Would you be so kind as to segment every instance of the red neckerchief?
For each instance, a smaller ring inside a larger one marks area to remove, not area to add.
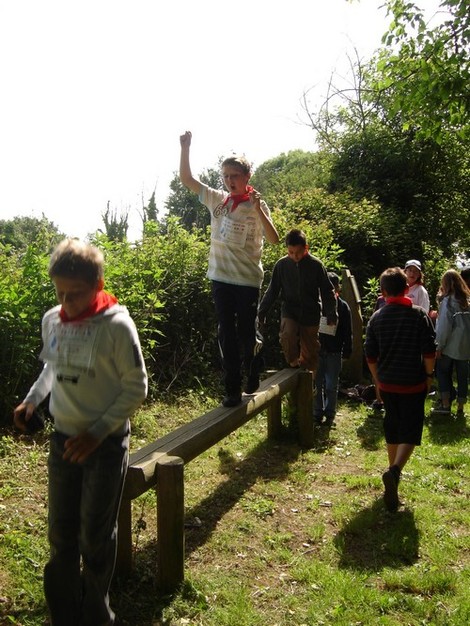
[[[222,206],[225,207],[230,200],[232,200],[232,205],[229,212],[233,212],[238,206],[241,203],[249,201],[250,197],[249,195],[252,190],[253,192],[253,186],[247,185],[245,193],[241,194],[232,194],[228,195],[224,202]]]
[[[407,297],[402,295],[403,296],[386,297],[386,304],[397,304],[410,307],[412,306],[412,301],[411,299]]]
[[[100,289],[93,301],[88,308],[76,317],[70,319],[62,307],[59,312],[59,315],[62,322],[72,322],[81,321],[87,318],[95,315],[109,308],[118,302],[117,298],[113,295]]]

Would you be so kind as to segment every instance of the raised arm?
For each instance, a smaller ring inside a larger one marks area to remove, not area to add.
[[[190,131],[186,131],[183,135],[180,136],[181,153],[180,158],[180,179],[183,185],[185,186],[195,193],[199,195],[201,186],[201,184],[199,180],[193,177],[191,170],[189,157],[192,135]]]
[[[279,236],[277,231],[270,217],[263,210],[261,206],[261,194],[254,189],[250,193],[250,199],[258,213],[260,217],[263,227],[264,232],[266,239],[269,243],[275,244],[279,242]]]

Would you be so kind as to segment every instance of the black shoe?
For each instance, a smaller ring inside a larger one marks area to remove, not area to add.
[[[246,394],[252,394],[259,388],[260,382],[259,375],[250,375],[247,379],[246,385],[244,390]]]
[[[385,488],[384,495],[384,500],[386,508],[390,512],[396,512],[398,508],[399,504],[398,493],[398,478],[395,472],[392,471],[392,469],[389,469],[383,473],[382,478],[383,483]]]
[[[234,407],[240,404],[241,402],[241,396],[240,392],[235,394],[230,394],[224,397],[222,403],[224,407]]]
[[[321,425],[323,420],[323,414],[314,414],[313,417],[314,423],[318,425]]]

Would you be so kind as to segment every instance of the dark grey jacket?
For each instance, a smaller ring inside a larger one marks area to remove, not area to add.
[[[326,269],[320,260],[309,253],[297,263],[286,256],[278,260],[274,267],[272,278],[259,306],[258,315],[261,322],[265,320],[268,311],[280,294],[281,298],[281,316],[293,319],[303,326],[314,326],[319,324],[321,314],[327,317],[329,322],[337,322],[336,300],[333,286],[328,278]]]

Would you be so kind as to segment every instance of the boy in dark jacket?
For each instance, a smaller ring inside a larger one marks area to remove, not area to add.
[[[320,349],[318,367],[315,380],[316,388],[316,394],[314,410],[314,418],[317,424],[321,424],[324,415],[326,419],[326,425],[332,426],[336,414],[339,379],[342,366],[342,360],[350,358],[352,351],[352,318],[349,304],[339,296],[340,290],[340,284],[338,275],[329,271],[328,277],[334,288],[337,302],[338,322],[337,326],[328,326],[323,330],[321,325],[319,336],[321,345]]]
[[[327,275],[327,271],[321,261],[309,253],[305,234],[297,229],[293,229],[286,236],[287,255],[278,260],[274,267],[271,281],[258,309],[258,318],[262,328],[265,323],[267,312],[280,294],[282,305],[281,310],[280,343],[287,363],[292,367],[300,366],[315,372],[317,368],[320,345],[318,335],[321,312],[327,319],[327,324],[334,326],[337,321],[336,300],[333,287]]]
[[[365,355],[378,393],[383,401],[385,409],[384,428],[389,464],[389,468],[383,473],[382,478],[385,487],[384,499],[387,509],[393,513],[399,507],[398,487],[401,471],[413,453],[415,446],[420,445],[424,421],[424,410],[425,398],[431,387],[434,378],[435,350],[435,332],[430,318],[422,308],[414,305],[405,294],[407,279],[403,270],[399,267],[386,269],[380,277],[380,286],[387,303],[372,315],[366,328]]]

